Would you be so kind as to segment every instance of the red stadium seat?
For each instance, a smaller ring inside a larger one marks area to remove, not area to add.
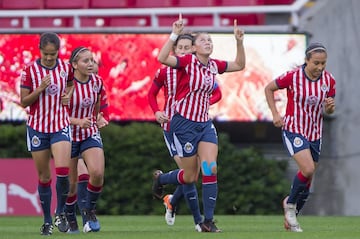
[[[262,5],[264,4],[264,0],[221,0],[221,6],[251,6]]]
[[[221,4],[221,0],[205,0],[201,1],[193,0],[179,0],[178,7],[203,7],[220,6]]]
[[[22,18],[18,17],[13,17],[15,18],[0,18],[0,28],[22,28],[23,24],[23,22]]]
[[[144,0],[136,0],[135,6],[133,7],[140,8],[151,8],[172,7],[176,7],[177,3],[177,0],[150,0],[152,1]]]
[[[72,27],[73,25],[73,18],[71,17],[33,17],[29,19],[31,28],[51,28],[68,27]]]
[[[237,24],[240,25],[263,25],[265,22],[265,15],[263,14],[220,14],[220,25],[223,26],[233,26],[234,19],[237,19]]]
[[[10,9],[14,10],[29,9],[40,9],[44,8],[44,1],[42,0],[2,0],[2,9]]]
[[[133,7],[134,3],[134,0],[89,0],[89,8],[129,8]]]
[[[264,0],[264,4],[267,5],[289,5],[293,3],[294,3],[295,0]]]
[[[212,26],[213,24],[213,18],[211,14],[207,15],[183,15],[183,20],[187,27],[188,26]],[[159,22],[159,26],[171,26],[173,22],[177,20],[179,16],[175,15],[162,15],[164,16],[159,16],[158,20]]]
[[[123,17],[112,17],[111,16],[109,25],[113,27],[132,27],[130,26],[137,27],[143,27],[150,26],[151,22],[150,16],[125,16]]]
[[[75,9],[88,8],[88,0],[45,0],[44,7],[47,9]]]
[[[109,17],[80,17],[80,26],[83,27],[108,27],[109,25],[109,21],[110,21]]]

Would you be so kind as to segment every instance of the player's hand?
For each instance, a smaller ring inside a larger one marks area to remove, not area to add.
[[[155,114],[156,121],[160,124],[167,123],[169,120],[168,116],[162,111],[157,111]]]
[[[279,127],[279,128],[283,126],[284,125],[283,118],[278,114],[274,114],[273,117],[273,123],[275,127]]]
[[[41,83],[39,87],[42,91],[46,89],[51,83],[51,75],[49,74],[47,75],[43,78],[42,77]]]
[[[182,20],[182,15],[180,12],[178,20],[174,22],[172,28],[173,28],[172,32],[178,35],[182,34],[184,27],[183,18]]]
[[[104,127],[108,125],[109,123],[103,116],[103,112],[100,112],[97,117],[97,121],[96,123],[99,129]]]
[[[62,105],[66,105],[66,106],[70,104],[70,94],[64,93],[62,93],[61,97],[61,101]]]
[[[82,128],[89,128],[91,125],[91,119],[90,117],[87,117],[80,119],[79,126]]]
[[[244,38],[244,30],[243,30],[239,28],[238,28],[237,24],[237,20],[235,18],[234,21],[234,32],[235,38],[238,42],[242,42]]]
[[[335,102],[334,98],[330,97],[326,97],[324,103],[325,101],[325,112],[328,114],[330,114],[334,112],[335,110]]]

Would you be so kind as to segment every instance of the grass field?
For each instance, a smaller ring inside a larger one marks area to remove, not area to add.
[[[162,216],[98,216],[101,223],[101,231],[97,233],[79,234],[70,234],[61,233],[55,228],[52,238],[66,238],[70,237],[77,238],[126,239],[164,239],[179,238],[183,239],[212,238],[220,239],[224,238],[229,239],[236,239],[240,238],[249,239],[279,239],[283,238],[320,239],[337,239],[360,238],[360,217],[338,217],[302,216],[298,218],[304,231],[303,233],[293,233],[284,231],[282,226],[283,216],[216,216],[217,223],[218,227],[222,229],[222,233],[201,233],[195,232],[191,216],[187,215],[177,216],[175,226],[167,226]],[[42,218],[38,217],[0,217],[0,239],[29,239],[40,238],[39,229],[42,223]]]

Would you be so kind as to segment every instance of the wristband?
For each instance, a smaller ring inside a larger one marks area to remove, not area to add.
[[[169,39],[175,42],[177,40],[178,36],[178,35],[172,32],[169,38],[171,38]]]

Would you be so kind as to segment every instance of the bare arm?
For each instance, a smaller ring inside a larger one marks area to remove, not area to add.
[[[160,51],[158,57],[158,61],[162,62],[161,63],[171,67],[175,67],[177,63],[177,60],[175,56],[170,55],[170,53],[173,47],[178,35],[182,33],[184,27],[181,14],[179,14],[179,18],[178,20],[174,22],[172,27],[173,29],[171,34],[168,40],[167,40],[165,44]]]
[[[282,118],[277,110],[274,97],[274,92],[278,90],[278,86],[276,85],[275,81],[271,81],[265,88],[265,94],[268,105],[273,117],[273,124],[277,127],[282,127],[284,123]]]
[[[244,35],[244,31],[238,28],[237,25],[237,21],[235,18],[234,23],[234,33],[236,41],[237,52],[235,60],[228,63],[227,72],[239,71],[244,69],[245,68],[246,60],[245,52],[243,44]]]
[[[330,97],[329,97],[325,99],[325,111],[327,114],[331,114],[334,113],[335,109],[335,102],[334,98]]]

